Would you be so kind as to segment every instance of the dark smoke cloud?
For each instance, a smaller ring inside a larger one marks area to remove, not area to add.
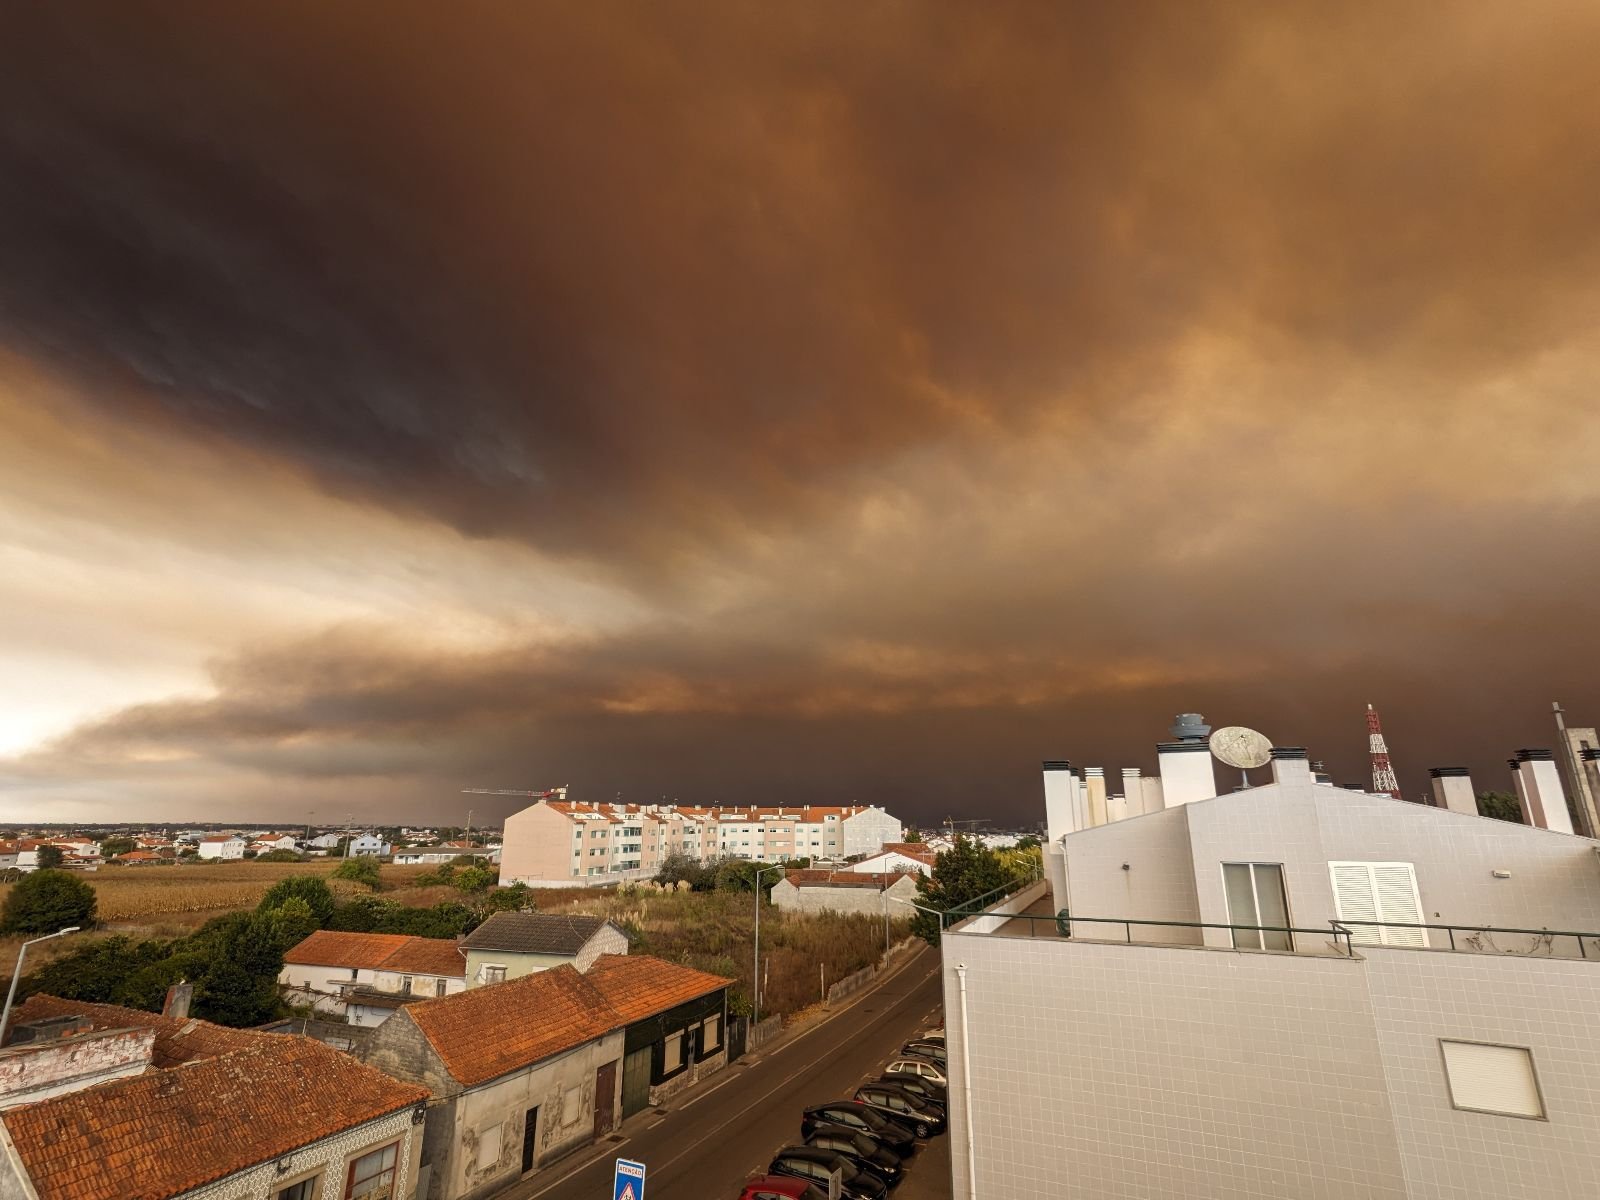
[[[598,3],[579,5],[434,4],[38,5],[9,16],[0,66],[0,349],[60,382],[47,401],[0,393],[0,421],[43,405],[65,433],[33,436],[18,473],[73,481],[106,521],[208,546],[259,535],[237,497],[277,503],[287,471],[321,503],[397,514],[429,548],[444,529],[480,539],[509,596],[538,590],[514,544],[616,585],[645,615],[466,653],[383,618],[221,656],[213,698],[152,702],[92,720],[15,768],[23,787],[89,777],[202,788],[213,769],[243,794],[362,785],[362,795],[553,771],[605,790],[690,786],[720,797],[852,787],[926,816],[948,803],[1030,814],[1032,762],[1049,754],[1140,761],[1172,710],[1215,707],[1359,768],[1336,740],[1371,699],[1418,755],[1494,763],[1559,685],[1571,709],[1600,699],[1582,664],[1596,647],[1592,414],[1600,301],[1599,11],[1587,4],[1487,5],[734,5]],[[159,504],[139,455],[107,472],[108,449],[133,436],[201,455],[232,478],[229,505]],[[273,541],[288,578],[312,558],[320,527],[303,519]]]

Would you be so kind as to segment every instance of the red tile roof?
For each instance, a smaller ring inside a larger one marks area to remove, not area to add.
[[[366,933],[324,930],[316,930],[284,954],[284,962],[293,964],[375,969],[413,938],[409,935]]]
[[[792,869],[785,872],[784,878],[793,885],[807,887],[831,886],[836,887],[869,887],[876,890],[891,886],[904,877],[919,878],[919,872],[908,870],[879,873],[855,872],[846,870],[834,871],[818,869]]]
[[[168,1071],[151,1072],[13,1109],[0,1117],[41,1200],[165,1200],[425,1100],[427,1091],[401,1082],[313,1040],[266,1035],[266,1040],[252,1047]]]
[[[467,961],[454,940],[413,937],[391,954],[382,964],[382,969],[406,973],[465,978]]]
[[[730,986],[734,980],[649,956],[601,955],[589,969],[586,977],[629,1024]]]
[[[565,966],[411,1005],[393,1020],[411,1019],[425,1036],[453,1078],[467,1086],[485,1082],[606,1035],[626,1023],[607,1002],[603,994],[570,965]]]
[[[192,1018],[176,1019],[145,1011],[113,1005],[69,1000],[42,993],[33,996],[13,1010],[12,1024],[51,1017],[84,1016],[99,1030],[118,1028],[153,1028],[156,1032],[153,1054],[153,1066],[165,1069],[258,1046],[267,1041],[276,1041],[279,1035],[231,1028]]]
[[[465,959],[454,940],[425,938],[406,935],[317,930],[284,954],[285,963],[394,971],[401,973],[464,977],[466,968]]]

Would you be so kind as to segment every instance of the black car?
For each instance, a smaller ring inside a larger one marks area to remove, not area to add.
[[[903,1159],[913,1154],[916,1148],[915,1133],[909,1126],[877,1109],[852,1098],[807,1108],[802,1115],[801,1137],[808,1137],[817,1127],[825,1125],[842,1125],[858,1130],[871,1136],[887,1149]]]
[[[945,1087],[931,1080],[919,1076],[903,1074],[885,1074],[876,1082],[899,1086],[920,1096],[944,1110],[948,1110],[948,1093]]]
[[[902,1049],[902,1054],[924,1058],[937,1063],[942,1066],[947,1065],[947,1055],[946,1048],[942,1042],[935,1043],[931,1041],[915,1040],[905,1044]]]
[[[826,1190],[831,1173],[836,1170],[841,1174],[842,1196],[849,1200],[884,1200],[888,1193],[888,1185],[881,1177],[857,1167],[847,1159],[833,1151],[810,1146],[788,1146],[779,1151],[768,1168],[772,1175],[785,1175],[807,1180]]]
[[[946,1125],[945,1111],[896,1085],[874,1083],[864,1085],[855,1092],[856,1099],[909,1126],[918,1138],[925,1138],[944,1132]]]
[[[869,1082],[866,1086],[896,1090],[910,1101],[930,1110],[939,1117],[947,1120],[947,1103],[930,1098],[898,1079],[881,1080]]]
[[[900,1180],[903,1173],[903,1160],[871,1136],[857,1129],[840,1125],[818,1125],[805,1138],[807,1144],[835,1152],[859,1167],[881,1177],[893,1188]]]

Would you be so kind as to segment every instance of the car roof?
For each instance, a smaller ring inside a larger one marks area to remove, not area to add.
[[[830,1165],[832,1160],[837,1157],[837,1152],[829,1149],[809,1146],[786,1146],[777,1152],[774,1158],[787,1157],[798,1157],[820,1162]]]
[[[744,1186],[744,1191],[759,1190],[779,1193],[799,1200],[803,1200],[807,1189],[811,1186],[807,1181],[790,1176],[772,1176],[768,1175],[749,1180]]]

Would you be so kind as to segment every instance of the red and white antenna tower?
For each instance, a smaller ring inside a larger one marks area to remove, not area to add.
[[[1401,796],[1382,732],[1379,715],[1369,702],[1366,716],[1369,738],[1369,745],[1372,765],[1373,793],[1378,794],[1387,794],[1398,800]]]

